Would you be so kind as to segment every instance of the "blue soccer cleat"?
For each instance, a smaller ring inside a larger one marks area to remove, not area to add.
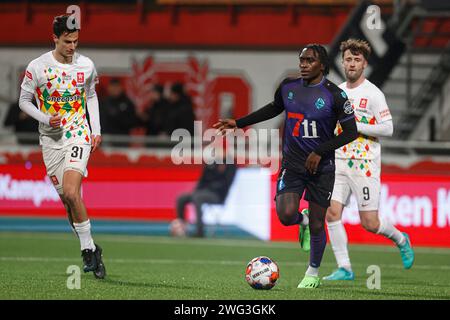
[[[339,268],[336,270],[331,274],[329,276],[323,277],[323,280],[327,280],[331,281],[338,280],[354,280],[354,272],[348,270],[344,268]]]
[[[402,245],[397,245],[400,250],[401,258],[405,269],[409,269],[413,266],[415,256],[411,244],[408,234],[404,233],[401,233],[405,236],[406,240],[404,244]]]

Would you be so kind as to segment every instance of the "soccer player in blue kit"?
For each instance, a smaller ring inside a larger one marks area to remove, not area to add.
[[[240,119],[220,119],[213,127],[223,134],[230,130],[241,128],[270,119],[285,111],[285,127],[283,141],[283,155],[282,164],[277,183],[276,209],[279,220],[285,226],[309,224],[310,238],[310,257],[309,266],[298,288],[316,288],[320,286],[319,268],[326,245],[325,221],[326,211],[330,204],[335,176],[334,150],[354,140],[357,136],[357,128],[352,106],[344,91],[326,78],[330,64],[326,49],[319,44],[309,44],[299,54],[301,78],[283,80],[275,93],[274,100],[260,109]],[[309,204],[309,215],[299,213],[299,202],[306,189],[305,198]],[[343,130],[340,135],[335,136],[334,131],[338,120]]]

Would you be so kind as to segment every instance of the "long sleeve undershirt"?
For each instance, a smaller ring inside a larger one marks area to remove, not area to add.
[[[236,124],[238,128],[243,128],[247,126],[267,120],[273,118],[278,115],[282,113],[285,109],[281,106],[277,106],[274,102],[272,102],[246,116],[236,120]]]
[[[91,129],[93,135],[100,135],[101,133],[100,119],[99,112],[99,105],[98,98],[95,91],[94,91],[92,95],[87,97],[87,110],[88,110]]]
[[[19,101],[19,106],[21,110],[36,120],[47,125],[49,125],[49,121],[51,117],[50,115],[45,114],[38,109],[37,108],[32,102],[34,98],[34,94],[22,89],[21,89]]]
[[[389,120],[378,124],[372,125],[361,123],[357,123],[357,128],[359,133],[369,136],[376,137],[389,137],[393,135],[393,124],[392,120]]]

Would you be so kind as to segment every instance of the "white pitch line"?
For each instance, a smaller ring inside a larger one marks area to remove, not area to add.
[[[120,259],[113,258],[109,259],[105,259],[105,263],[122,264],[198,264],[203,265],[207,264],[212,265],[245,265],[246,262],[235,260],[193,260],[159,259]],[[36,262],[79,262],[79,259],[72,258],[52,257],[16,257],[0,256],[0,261]],[[444,265],[440,266],[432,265],[414,265],[411,269],[434,270],[450,270],[450,266]],[[278,265],[291,266],[306,266],[307,262],[277,261]],[[403,269],[400,263],[398,264],[379,264],[380,268]],[[356,263],[351,264],[356,267],[366,267],[366,264]],[[322,266],[335,266],[335,263],[322,263]]]
[[[216,239],[212,238],[208,239],[197,239],[185,238],[181,240],[180,239],[154,236],[122,236],[124,235],[112,236],[98,235],[102,240],[110,242],[129,243],[144,244],[148,243],[157,244],[180,245],[211,246],[236,247],[247,247],[252,248],[265,246],[269,249],[274,248],[278,249],[299,250],[298,244],[294,242],[266,242],[261,240],[233,239]],[[354,244],[350,246],[350,251],[363,252],[374,252],[397,253],[398,249],[394,246],[366,245]],[[450,248],[414,247],[414,251],[421,254],[442,255],[450,255]],[[22,239],[30,239],[34,240],[43,239],[56,239],[69,241],[73,241],[73,239],[67,237],[66,235],[36,236],[27,235],[19,238]],[[7,236],[3,235],[0,231],[0,238],[7,238]]]

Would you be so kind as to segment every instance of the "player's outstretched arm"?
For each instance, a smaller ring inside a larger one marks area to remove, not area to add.
[[[240,118],[236,120],[232,119],[220,120],[213,127],[219,130],[224,135],[226,129],[232,129],[241,128],[273,118],[278,115],[284,111],[284,107],[279,105],[275,104],[275,102],[270,102],[270,103],[244,117]]]
[[[236,120],[232,119],[219,119],[219,121],[213,125],[213,128],[217,129],[217,134],[225,135],[227,130],[234,130],[237,128],[236,124]]]

